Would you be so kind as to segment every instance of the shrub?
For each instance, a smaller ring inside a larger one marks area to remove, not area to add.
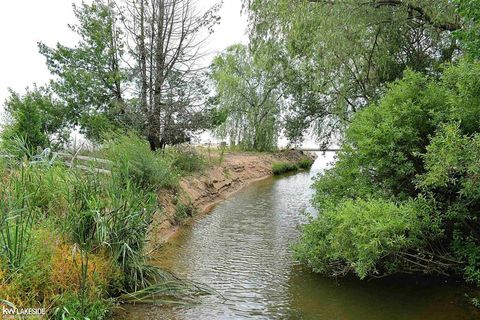
[[[274,163],[272,164],[272,168],[273,174],[278,175],[289,172],[297,171],[299,168],[296,164],[289,162],[284,162],[282,163]]]
[[[480,77],[480,64],[462,61],[456,66],[448,67],[440,79],[432,79],[414,72],[406,72],[404,78],[391,85],[381,100],[357,113],[347,131],[334,168],[325,171],[315,183],[316,194],[314,200],[320,215],[304,228],[303,235],[297,249],[298,257],[315,271],[331,274],[343,274],[352,270],[361,277],[403,272],[455,273],[463,270],[467,280],[480,281],[479,260],[478,209],[480,205],[480,187],[478,182],[480,174],[480,128],[477,123],[480,112],[479,85]],[[422,216],[416,224],[414,218],[418,215]],[[414,204],[423,204],[419,210]]]
[[[27,90],[26,94],[22,96],[12,91],[10,96],[7,100],[5,105],[10,122],[1,134],[3,148],[11,152],[21,151],[17,147],[19,138],[23,141],[25,147],[24,154],[35,154],[38,148],[43,148],[60,145],[66,141],[68,137],[67,131],[63,130],[65,123],[64,118],[65,114],[65,110],[62,104],[53,98],[52,94],[48,89],[35,87],[33,90]],[[52,138],[55,133],[56,141]]]
[[[396,264],[399,252],[407,252],[409,249],[424,245],[426,239],[432,240],[438,233],[437,221],[432,220],[429,216],[428,207],[424,201],[410,202],[398,205],[390,201],[378,199],[347,201],[326,207],[317,218],[313,220],[303,228],[303,233],[300,243],[295,247],[296,257],[315,271],[336,276],[343,275],[353,271],[361,278],[368,276],[389,273],[388,265]]]

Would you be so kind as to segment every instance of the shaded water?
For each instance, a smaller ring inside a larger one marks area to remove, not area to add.
[[[438,280],[392,279],[377,281],[359,281],[355,279],[344,279],[337,281],[312,274],[293,261],[290,245],[298,239],[298,226],[305,222],[304,210],[311,210],[309,203],[313,192],[310,188],[312,177],[325,167],[325,159],[320,156],[310,173],[302,173],[280,178],[273,178],[255,183],[215,208],[210,214],[195,221],[184,229],[167,245],[159,252],[158,263],[183,277],[208,284],[223,296],[203,296],[199,304],[186,307],[164,307],[138,306],[128,308],[126,318],[131,319],[337,319],[341,320],[425,319],[439,320],[474,319],[478,316],[464,300],[462,287],[453,283],[446,283]]]

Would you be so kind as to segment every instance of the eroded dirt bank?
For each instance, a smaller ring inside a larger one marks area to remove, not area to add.
[[[305,157],[315,158],[314,154],[299,151],[289,150],[272,154],[246,153],[226,153],[221,164],[207,168],[201,173],[182,178],[180,182],[180,190],[175,193],[162,194],[160,199],[163,211],[155,217],[150,233],[151,245],[156,246],[167,241],[181,227],[182,221],[179,217],[179,209],[186,209],[189,214],[204,214],[211,210],[217,203],[227,198],[234,193],[254,181],[264,179],[272,175],[272,163],[277,162],[296,162]]]

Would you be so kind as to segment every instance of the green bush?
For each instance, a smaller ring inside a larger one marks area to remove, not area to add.
[[[54,99],[52,94],[48,89],[35,87],[33,90],[29,90],[22,96],[12,91],[5,104],[9,122],[2,132],[1,137],[3,149],[9,153],[20,157],[28,155],[36,154],[37,148],[56,147],[64,144],[68,138],[68,130],[64,130],[65,124],[65,110],[63,104]],[[18,143],[19,138],[23,143],[24,149],[18,149]]]
[[[335,276],[344,275],[353,271],[361,278],[382,274],[389,274],[387,265],[396,265],[397,253],[408,250],[425,244],[428,237],[431,239],[439,233],[437,222],[429,216],[429,209],[425,202],[421,201],[407,203],[398,205],[391,201],[378,199],[370,199],[368,200],[346,200],[323,209],[319,217],[303,228],[303,233],[300,243],[295,247],[296,257],[315,271]]]
[[[155,153],[151,151],[147,141],[132,133],[127,135],[117,136],[108,143],[105,151],[109,160],[113,161],[113,174],[126,184],[126,181],[130,181],[143,188],[147,189],[176,188],[178,177],[175,170],[174,170],[171,157],[165,156],[160,153]]]
[[[479,230],[478,209],[480,205],[480,128],[478,120],[480,115],[480,64],[462,61],[458,65],[446,68],[441,78],[431,79],[421,74],[407,71],[403,79],[391,85],[383,98],[378,102],[357,113],[347,131],[334,168],[325,171],[315,182],[316,195],[313,201],[320,214],[306,226],[297,249],[297,256],[315,271],[330,274],[342,274],[355,271],[360,277],[382,275],[398,272],[454,273],[463,269],[467,279],[480,282],[480,237],[474,230]],[[432,261],[425,264],[424,257]]]
[[[288,162],[284,162],[280,163],[273,163],[272,166],[272,170],[274,175],[278,175],[290,172],[297,171],[298,171],[299,167],[294,163]]]

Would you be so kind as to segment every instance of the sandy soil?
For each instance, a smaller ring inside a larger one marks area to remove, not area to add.
[[[226,153],[221,164],[206,169],[202,173],[182,178],[180,182],[180,190],[176,193],[165,193],[159,196],[163,208],[162,212],[157,214],[152,225],[150,232],[151,247],[155,247],[167,241],[181,227],[181,223],[176,217],[176,207],[179,202],[193,209],[194,214],[204,214],[208,212],[219,202],[226,199],[234,193],[251,183],[268,177],[272,175],[272,164],[275,162],[296,162],[301,158],[307,156],[314,158],[313,154],[305,154],[300,151],[289,150],[273,154],[243,153]]]

